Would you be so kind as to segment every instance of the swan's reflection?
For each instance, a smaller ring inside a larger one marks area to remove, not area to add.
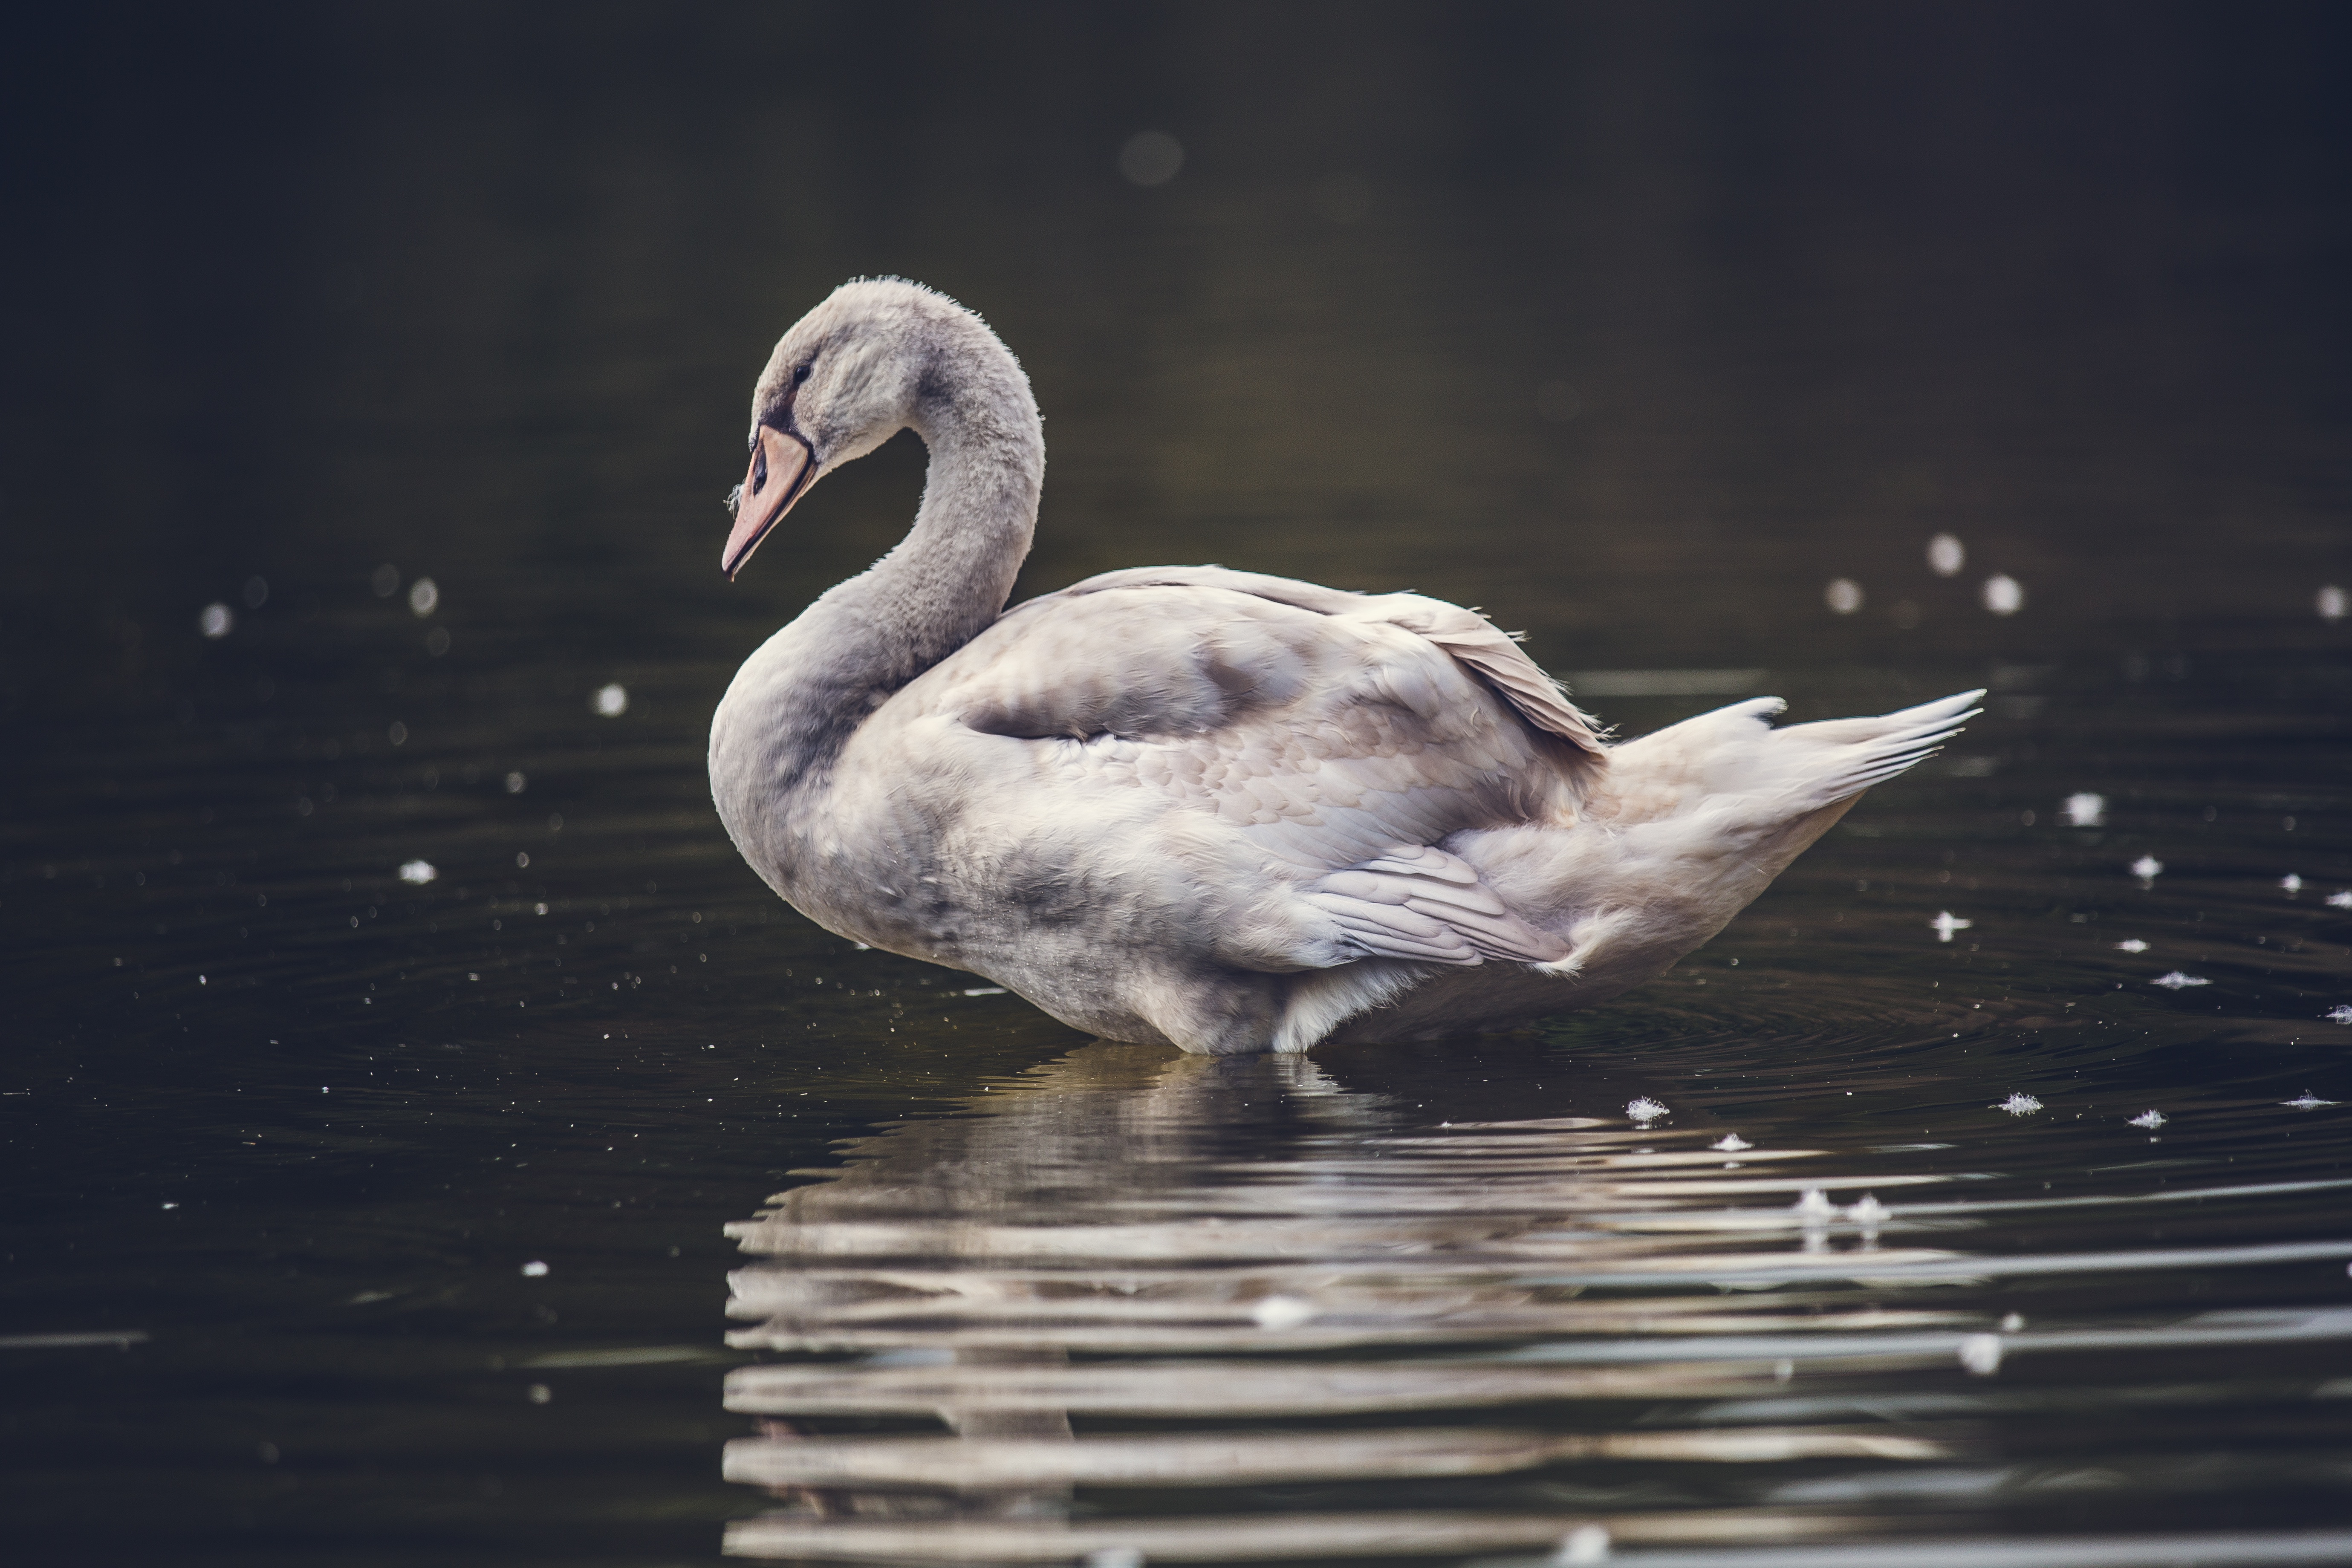
[[[2098,1255],[2003,1259],[1907,1245],[1981,1224],[1927,1174],[1816,1184],[1806,1150],[1708,1147],[1717,1129],[1649,1129],[1579,1118],[1444,1123],[1403,1100],[1343,1088],[1306,1058],[1211,1058],[1097,1044],[971,1099],[969,1114],[909,1123],[851,1147],[849,1163],[731,1230],[753,1261],[731,1276],[732,1344],[777,1353],[730,1377],[729,1407],[761,1417],[764,1434],[729,1446],[728,1478],[770,1489],[782,1506],[730,1529],[729,1551],[764,1558],[917,1562],[1339,1560],[1561,1547],[1562,1562],[1605,1541],[1743,1546],[1937,1528],[1924,1508],[1963,1507],[2024,1484],[1982,1452],[1980,1421],[2020,1407],[2007,1380],[1969,1375],[2009,1352],[2070,1349],[2067,1333],[2016,1333],[1987,1281],[2052,1263],[2096,1272]],[[2243,1321],[2225,1312],[2129,1332],[2078,1332],[2082,1349],[2250,1344],[2352,1335],[2352,1314],[2321,1312]],[[2116,1255],[2118,1269],[2261,1261],[2186,1253]]]
[[[1551,1542],[1580,1521],[1567,1508],[1402,1511],[1355,1485],[1511,1476],[1579,1461],[1925,1457],[1938,1446],[1883,1429],[1593,1430],[1578,1414],[1773,1390],[1784,1357],[1758,1354],[1556,1366],[1505,1358],[1528,1343],[1940,1327],[1946,1314],[1727,1294],[1705,1287],[1710,1272],[1805,1256],[1824,1226],[1795,1206],[1798,1152],[1753,1150],[1733,1169],[1697,1141],[1580,1119],[1429,1126],[1380,1096],[1346,1090],[1305,1058],[1208,1058],[1103,1043],[976,1099],[973,1114],[908,1124],[853,1147],[849,1166],[731,1230],[755,1262],[732,1275],[733,1344],[793,1353],[730,1379],[730,1407],[766,1417],[766,1435],[730,1446],[727,1475],[772,1489],[789,1508],[737,1527],[729,1547],[746,1555],[1011,1561],[1129,1548],[1160,1560],[1391,1551],[1438,1531],[1451,1550]],[[1686,1276],[1695,1289],[1628,1294],[1535,1278],[1549,1270],[1610,1272],[1635,1266]],[[1230,1518],[1160,1511],[1141,1489],[1258,1488]],[[1261,1489],[1304,1486],[1328,1495],[1311,1516]],[[1717,1530],[1790,1525],[1745,1510],[1708,1512]],[[1108,1519],[1081,1489],[1147,1496]],[[1873,1268],[1927,1257],[1881,1251]]]

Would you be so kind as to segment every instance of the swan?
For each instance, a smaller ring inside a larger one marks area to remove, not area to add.
[[[847,282],[782,335],[754,385],[748,461],[720,565],[730,579],[819,478],[911,427],[929,447],[927,484],[910,532],[873,567],[823,594],[741,665],[714,714],[708,763],[717,812],[740,855],[777,894],[824,929],[874,947],[982,975],[1080,1031],[1199,1053],[1299,1052],[1329,1038],[1430,1039],[1593,1005],[1656,976],[1717,931],[1872,786],[1921,761],[1973,713],[1974,691],[1886,715],[1771,728],[1780,700],[1747,701],[1615,744],[1512,639],[1478,614],[1416,593],[1359,594],[1216,566],[1129,568],[1006,608],[1037,517],[1045,459],[1041,417],[1024,370],[980,316],[926,286],[886,278]]]

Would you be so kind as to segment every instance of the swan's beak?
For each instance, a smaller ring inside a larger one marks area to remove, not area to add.
[[[764,424],[760,426],[744,483],[738,493],[734,523],[722,555],[722,572],[731,579],[770,531],[797,500],[814,477],[814,453],[802,437]]]

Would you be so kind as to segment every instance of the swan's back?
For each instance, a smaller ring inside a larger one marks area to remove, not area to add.
[[[1020,773],[1042,767],[1066,782],[1140,787],[1156,798],[1255,830],[1260,848],[1319,872],[1406,845],[1430,844],[1462,826],[1572,816],[1578,793],[1604,753],[1592,726],[1508,637],[1474,613],[1414,595],[1360,595],[1210,567],[1114,574],[1020,605],[901,695],[875,738],[918,718],[949,719],[977,734],[1025,743],[993,751],[997,765]]]
[[[1597,758],[1604,749],[1597,725],[1567,700],[1561,689],[1513,639],[1476,612],[1416,594],[1362,595],[1273,576],[1213,566],[1124,569],[1102,574],[1010,609],[1000,624],[1025,616],[1047,614],[1068,602],[1100,594],[1150,588],[1221,590],[1347,622],[1391,626],[1412,633],[1440,648],[1489,685],[1535,729],[1561,738],[1580,752]]]

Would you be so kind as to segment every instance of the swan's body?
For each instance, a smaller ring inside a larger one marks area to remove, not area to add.
[[[1003,610],[1033,530],[1043,468],[1043,435],[1024,376],[979,319],[929,289],[892,281],[848,284],[783,338],[754,393],[753,462],[725,563],[731,573],[816,476],[911,426],[931,447],[931,474],[914,531],[877,566],[823,596],[746,661],[714,718],[709,766],[719,815],[745,858],[783,898],[827,929],[877,947],[983,974],[1079,1029],[1202,1052],[1297,1050],[1333,1037],[1426,1037],[1586,1005],[1651,978],[1718,931],[1870,785],[1919,761],[1963,719],[1973,693],[1885,717],[1769,729],[1777,700],[1749,701],[1612,748],[1511,640],[1473,612],[1412,594],[1370,596],[1208,566],[1122,571]]]

